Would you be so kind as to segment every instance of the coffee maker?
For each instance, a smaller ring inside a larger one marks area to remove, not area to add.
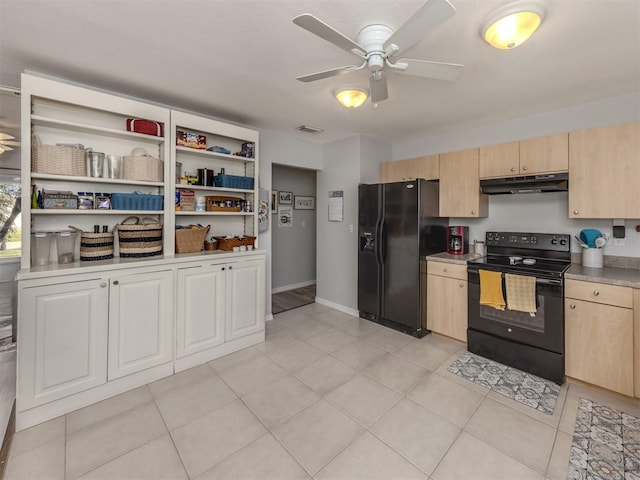
[[[447,229],[447,253],[457,255],[461,255],[469,253],[469,231],[467,226],[449,226]]]

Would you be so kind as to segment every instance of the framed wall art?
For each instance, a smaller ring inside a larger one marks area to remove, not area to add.
[[[294,196],[294,209],[303,210],[301,209],[311,210],[315,209],[315,197],[309,196]]]
[[[277,213],[277,204],[278,192],[276,191],[271,191],[270,201],[271,209],[271,213]]]
[[[293,202],[293,196],[292,192],[283,191],[279,191],[278,194],[278,205],[282,204],[283,205],[291,205]]]

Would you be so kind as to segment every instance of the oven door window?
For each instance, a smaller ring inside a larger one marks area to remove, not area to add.
[[[503,311],[490,307],[482,305],[479,306],[480,317],[486,320],[491,321],[498,322],[508,326],[517,327],[539,333],[544,333],[545,327],[545,297],[537,293],[536,298],[536,304],[537,308],[536,313],[532,315],[528,313],[510,310],[506,309]]]

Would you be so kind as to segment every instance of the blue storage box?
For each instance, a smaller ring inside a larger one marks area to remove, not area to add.
[[[158,211],[163,209],[163,195],[155,194],[149,194],[133,193],[129,194],[119,193],[111,193],[111,208],[115,210],[143,210]]]
[[[237,176],[224,174],[220,174],[214,177],[214,184],[216,187],[231,188],[244,189],[249,190],[253,190],[254,186],[254,178],[241,176]]]

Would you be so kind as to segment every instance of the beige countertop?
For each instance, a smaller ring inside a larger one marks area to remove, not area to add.
[[[597,268],[585,267],[580,264],[573,263],[565,274],[565,279],[570,279],[608,284],[636,288],[640,288],[640,269],[628,268],[615,268],[611,267]]]
[[[435,254],[426,257],[427,260],[433,260],[445,263],[459,264],[466,265],[467,261],[479,257],[473,254],[454,255],[444,252]]]

